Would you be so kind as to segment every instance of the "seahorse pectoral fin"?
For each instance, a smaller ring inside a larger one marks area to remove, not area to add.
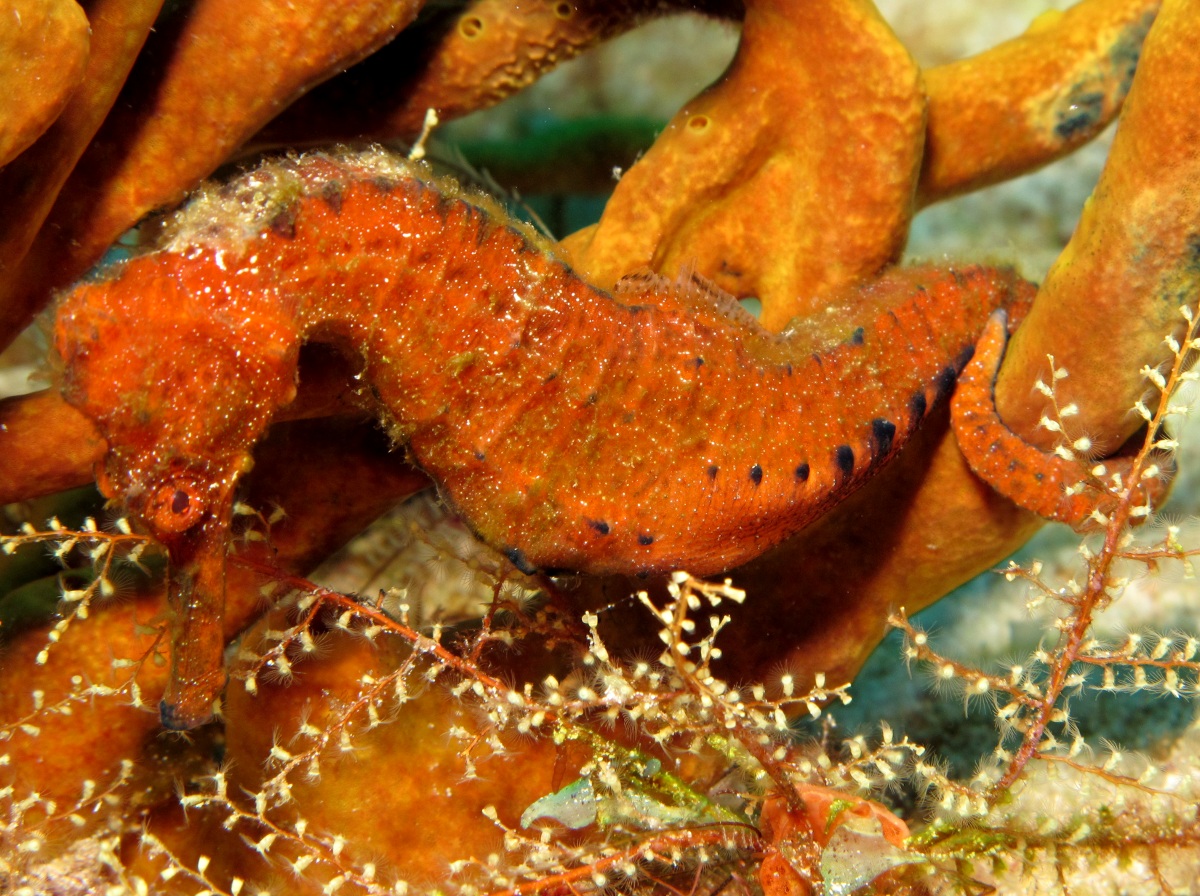
[[[1135,468],[1136,451],[1121,451],[1103,461],[1103,479],[1096,474],[1094,465],[1068,451],[1060,453],[1045,451],[1019,438],[998,415],[994,398],[994,384],[1007,343],[1006,313],[998,310],[991,315],[978,342],[974,357],[960,376],[951,403],[951,420],[957,443],[973,472],[998,492],[1026,510],[1081,530],[1096,527],[1122,499],[1117,483],[1127,483]],[[1154,507],[1165,497],[1175,470],[1163,459],[1153,475],[1141,475],[1129,499],[1132,506],[1147,504]],[[1140,437],[1130,441],[1140,446]]]
[[[173,616],[171,626],[171,673],[159,708],[163,727],[173,730],[188,730],[210,721],[225,684],[224,658],[225,640],[223,628],[225,597],[225,568],[229,525],[227,516],[209,518],[194,534],[169,545],[170,569],[168,580],[168,601]]]

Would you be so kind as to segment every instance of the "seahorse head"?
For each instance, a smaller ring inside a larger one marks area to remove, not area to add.
[[[187,255],[157,253],[133,259],[108,278],[82,284],[60,302],[53,332],[62,370],[62,390],[67,400],[95,423],[110,448],[96,479],[107,498],[120,500],[166,544],[210,518],[227,514],[235,481],[251,466],[250,452],[276,408],[294,396],[297,341],[264,301],[259,287],[244,274],[229,270],[218,249]]]

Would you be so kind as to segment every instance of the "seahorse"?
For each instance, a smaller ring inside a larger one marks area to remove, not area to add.
[[[1127,443],[1099,464],[1086,463],[1087,457],[1068,450],[1061,453],[1041,449],[1008,428],[995,406],[994,385],[1008,341],[1005,310],[999,309],[991,314],[979,338],[973,358],[961,373],[951,404],[951,421],[957,445],[975,475],[1017,505],[1040,516],[1069,525],[1081,532],[1103,528],[1121,503],[1147,510],[1159,507],[1169,493],[1177,468],[1169,452],[1159,448],[1150,449],[1136,479],[1132,479],[1136,456],[1144,440],[1144,433],[1136,433]],[[1135,524],[1146,519],[1144,514],[1129,518]],[[1125,497],[1124,486],[1131,488]]]
[[[221,685],[219,637],[208,622],[223,606],[223,566],[235,489],[275,411],[295,396],[299,347],[309,340],[332,343],[359,365],[360,399],[477,534],[525,572],[648,573],[684,568],[701,575],[727,570],[765,551],[817,518],[880,470],[934,406],[949,395],[991,310],[1030,298],[1032,287],[1011,271],[988,268],[898,267],[869,284],[830,298],[823,317],[770,334],[734,300],[697,278],[630,277],[610,294],[587,283],[554,255],[553,247],[490,201],[382,149],[340,154],[318,153],[271,162],[228,183],[207,187],[166,226],[157,248],[99,274],[61,299],[54,329],[65,397],[95,422],[110,446],[96,481],[168,548],[172,569],[169,589],[178,619],[174,639],[175,674],[162,708],[166,724],[185,728],[206,719]]]

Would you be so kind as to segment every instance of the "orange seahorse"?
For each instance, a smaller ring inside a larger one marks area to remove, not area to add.
[[[736,567],[802,528],[876,473],[953,384],[992,309],[1029,297],[1031,287],[1011,272],[980,267],[895,269],[866,286],[832,297],[823,317],[771,335],[732,299],[694,278],[678,284],[650,276],[627,279],[613,295],[592,287],[554,257],[551,247],[488,201],[381,150],[335,156],[316,154],[268,164],[224,186],[209,186],[169,225],[160,246],[76,288],[58,306],[55,337],[66,398],[95,421],[110,447],[97,481],[106,496],[120,500],[169,550],[175,614],[172,683],[162,705],[165,724],[185,728],[208,719],[223,683],[218,615],[223,605],[224,561],[234,489],[273,413],[295,395],[299,346],[308,340],[336,344],[360,364],[360,397],[477,533],[523,570],[643,573],[685,568],[702,575]]]

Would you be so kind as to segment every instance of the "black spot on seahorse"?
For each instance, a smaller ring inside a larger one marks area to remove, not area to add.
[[[750,468],[749,475],[750,480],[757,486],[761,483],[763,476],[763,470],[759,464],[755,464]]]
[[[476,244],[476,248],[482,248],[490,242],[497,228],[494,223],[487,219],[475,221],[474,233]],[[449,218],[449,211],[442,214],[443,218]],[[468,210],[468,221],[471,217],[470,212]]]
[[[885,419],[875,418],[872,423],[874,457],[880,458],[886,455],[891,451],[896,431],[895,424]]]
[[[967,345],[961,350],[956,358],[955,363],[956,368],[960,371],[965,368],[972,359],[975,353],[975,345],[972,343]]]
[[[927,410],[927,399],[923,390],[917,390],[910,399],[909,406],[915,422],[919,422],[924,416]]]
[[[335,215],[340,214],[343,203],[343,184],[337,181],[331,181],[324,184],[318,196],[331,208]]]
[[[948,399],[953,392],[958,375],[956,369],[952,366],[947,366],[936,376],[934,381],[936,398],[939,402]]]
[[[598,397],[599,397],[597,392],[593,392],[588,395],[586,402],[587,405],[595,405],[598,401]]]
[[[473,453],[476,460],[481,462],[485,461],[486,457],[485,452],[477,450]]]
[[[527,575],[533,575],[537,573],[537,568],[531,564],[527,558],[521,550],[514,547],[503,551],[506,558],[521,572]]]
[[[703,357],[695,357],[692,362],[697,369],[704,365],[705,362]]]
[[[175,731],[185,731],[194,727],[194,723],[183,717],[180,707],[163,700],[159,702],[160,720],[165,729]]]
[[[638,545],[647,546],[653,544],[655,538],[651,535],[642,533],[637,536]]]
[[[790,361],[785,366],[785,373],[788,377],[793,375],[793,367]]]
[[[606,537],[610,532],[610,527],[608,523],[602,520],[596,520],[585,518],[588,525],[601,535]]]
[[[292,203],[278,212],[272,219],[268,225],[271,232],[282,238],[291,239],[295,237],[295,227],[298,215],[298,203]]]
[[[719,471],[719,467],[716,465],[711,465],[706,469],[707,476],[714,481]]]
[[[392,192],[398,185],[397,181],[384,175],[378,175],[370,178],[369,182],[381,192],[386,193]],[[431,187],[427,187],[428,191],[434,195],[440,201],[449,199],[442,192]]]
[[[864,343],[865,335],[865,329],[861,326],[855,329],[848,341],[852,345],[861,345]]]
[[[855,464],[855,458],[853,450],[849,445],[841,445],[836,448],[835,455],[836,463],[839,469],[844,475],[848,476],[853,473]]]
[[[559,371],[554,371],[547,375],[543,380],[543,384],[549,383],[555,379],[559,376]]]
[[[797,479],[802,482],[806,482],[809,478],[810,474],[810,465],[806,462],[798,465],[795,469],[794,474]]]

